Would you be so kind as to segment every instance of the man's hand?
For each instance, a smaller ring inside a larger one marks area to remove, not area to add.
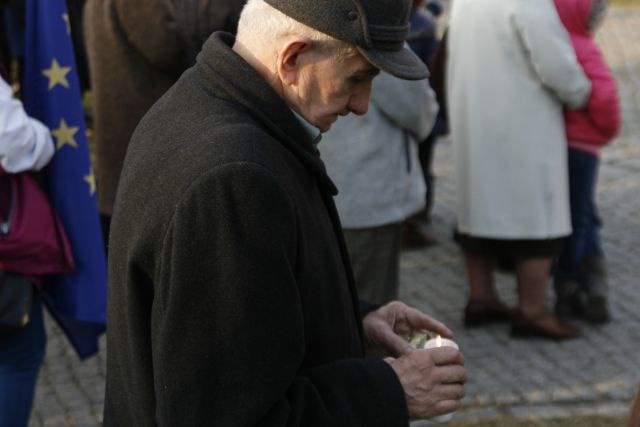
[[[467,380],[464,366],[464,360],[459,350],[449,347],[443,347],[424,350],[416,350],[397,359],[390,358],[386,359],[398,376],[404,390],[410,419],[414,420],[423,419],[452,412],[460,408],[462,399],[465,395],[464,384]]]
[[[404,338],[416,332],[426,330],[451,338],[453,333],[442,323],[396,300],[370,313],[363,319],[365,342],[368,355],[385,356],[400,356],[411,352],[414,350]]]

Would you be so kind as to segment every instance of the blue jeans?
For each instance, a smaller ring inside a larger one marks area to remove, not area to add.
[[[572,280],[576,278],[578,267],[583,258],[603,255],[599,233],[601,223],[597,209],[595,198],[595,192],[598,174],[599,160],[597,156],[579,150],[569,149],[569,173],[571,217],[573,232],[566,242],[564,250],[558,262],[556,277],[563,279]]]
[[[38,374],[44,358],[46,346],[46,335],[44,325],[42,304],[40,298],[36,296],[32,307],[30,323],[23,330],[13,333],[0,335],[0,427],[24,427],[28,425],[33,402]]]

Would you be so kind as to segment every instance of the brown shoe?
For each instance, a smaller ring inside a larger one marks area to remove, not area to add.
[[[468,327],[479,326],[484,325],[489,323],[506,322],[510,321],[515,313],[514,309],[510,308],[500,301],[496,299],[497,300],[481,301],[476,301],[470,300],[465,308],[464,315],[464,325]]]
[[[437,238],[427,227],[414,220],[408,219],[410,220],[405,221],[402,228],[401,241],[401,245],[403,249],[422,249],[433,245],[437,243]]]
[[[535,317],[525,316],[522,312],[518,312],[513,318],[512,322],[511,337],[536,337],[560,340],[570,339],[578,337],[582,335],[581,329],[561,321],[554,315],[550,313],[545,313]]]

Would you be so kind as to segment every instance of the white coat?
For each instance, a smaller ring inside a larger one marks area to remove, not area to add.
[[[567,152],[562,109],[564,104],[574,107],[584,106],[590,93],[590,84],[578,63],[567,33],[559,19],[552,0],[454,0],[449,31],[449,60],[447,72],[447,83],[451,132],[454,146],[457,181],[457,210],[459,231],[477,237],[500,239],[548,239],[569,235],[571,231],[568,189]]]

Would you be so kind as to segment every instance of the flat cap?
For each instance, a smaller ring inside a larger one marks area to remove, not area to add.
[[[409,18],[411,11],[411,0],[264,0],[269,4],[291,18],[308,26],[335,38],[354,45],[367,60],[379,69],[397,77],[408,80],[419,80],[428,77],[428,70],[421,60],[405,45],[409,32]]]

